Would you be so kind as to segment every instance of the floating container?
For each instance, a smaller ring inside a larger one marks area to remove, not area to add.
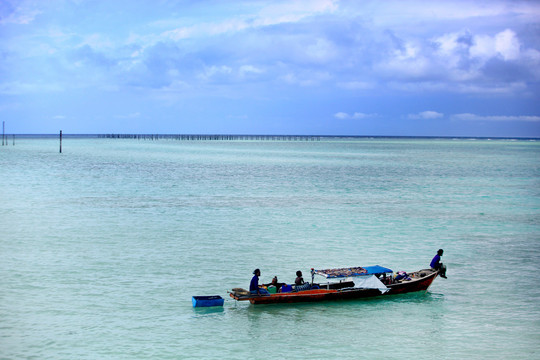
[[[224,302],[224,300],[221,296],[217,295],[213,295],[215,296],[194,296],[192,297],[192,301],[193,307],[208,307],[219,306],[223,306]]]

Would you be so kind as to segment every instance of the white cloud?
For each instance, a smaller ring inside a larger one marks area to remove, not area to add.
[[[411,28],[421,27],[431,22],[443,23],[450,21],[469,21],[474,22],[485,21],[493,18],[510,16],[523,21],[534,21],[540,17],[540,7],[538,2],[532,1],[473,1],[466,0],[450,1],[437,1],[413,0],[409,1],[395,0],[387,0],[382,3],[366,1],[360,2],[350,2],[354,6],[347,6],[348,11],[357,16],[368,14],[373,18],[373,23],[377,26],[384,27],[397,26]],[[364,3],[366,6],[356,6],[357,3]],[[349,4],[339,4],[345,6]]]
[[[259,74],[264,73],[264,70],[258,67],[251,65],[243,65],[239,67],[239,72],[241,76],[245,76],[251,74]]]
[[[178,41],[191,38],[214,36],[222,34],[237,32],[249,28],[251,24],[239,19],[227,19],[223,21],[214,23],[210,22],[202,23],[190,26],[185,26],[166,31],[160,36],[170,39],[174,41]],[[159,37],[156,41],[160,41]]]
[[[510,95],[526,91],[527,89],[527,84],[524,82],[516,82],[508,83],[500,82],[502,83],[493,84],[469,83],[457,84],[454,88],[448,90],[458,93],[470,94],[487,95]]]
[[[445,114],[434,111],[424,111],[417,114],[409,114],[408,117],[410,119],[427,119],[425,120],[434,119],[443,118]]]
[[[507,29],[505,31],[498,33],[495,37],[495,48],[499,54],[501,54],[504,60],[513,60],[517,59],[520,55],[520,44],[514,31]]]
[[[257,11],[248,15],[240,15],[220,21],[210,22],[202,22],[195,25],[186,26],[182,26],[163,32],[161,36],[177,41],[190,38],[205,36],[212,36],[229,33],[234,33],[243,30],[277,25],[287,23],[296,23],[308,17],[324,13],[331,13],[337,9],[336,0],[297,0],[295,1],[290,1],[272,2],[271,5],[264,6]],[[317,53],[320,49],[314,49]]]
[[[497,56],[501,56],[506,61],[519,59],[520,53],[520,43],[515,32],[509,29],[503,31],[498,33],[494,36],[480,34],[473,37],[473,45],[470,49],[470,56],[482,59],[488,59]]]
[[[360,119],[371,118],[376,116],[376,114],[370,114],[355,112],[352,116],[353,119]]]
[[[418,41],[406,41],[406,42],[393,50],[387,58],[374,66],[375,70],[381,74],[389,78],[416,78],[424,76],[429,73],[430,65],[430,61],[425,55],[426,53],[422,46]]]
[[[214,66],[214,65],[206,68],[203,73],[198,76],[202,79],[207,80],[208,80],[214,77],[222,75],[230,75],[233,71],[234,70],[230,67],[225,65],[218,66]]]
[[[540,116],[536,116],[520,115],[516,116],[496,115],[490,115],[486,116],[469,113],[464,113],[460,114],[456,114],[451,116],[451,120],[466,121],[493,121],[500,122],[498,121],[513,122],[517,121],[522,122],[540,122]]]
[[[526,47],[515,31],[507,29],[490,34],[475,33],[470,30],[465,30],[437,35],[427,41],[422,41],[413,35],[402,34],[398,37],[392,33],[388,36],[392,41],[393,50],[372,67],[377,76],[388,79],[387,85],[401,91],[443,91],[478,94],[516,94],[528,89],[531,79],[540,79],[540,51],[530,47]]]
[[[332,12],[337,9],[336,0],[298,0],[294,1],[271,2],[271,5],[266,6],[261,9],[253,23],[257,26],[265,26],[274,25],[282,23],[297,22],[307,17],[323,13]]]
[[[350,117],[349,114],[343,112],[339,112],[335,114],[334,113],[334,117],[340,119],[348,119]]]
[[[353,114],[349,114],[344,112],[338,112],[334,114],[334,117],[338,119],[360,119],[373,118],[377,116],[377,114],[369,114],[365,113],[355,112]]]
[[[193,27],[182,27],[167,31],[163,33],[163,37],[169,38],[175,41],[177,41],[191,37],[195,31]],[[132,35],[132,39],[136,36]]]
[[[34,21],[35,17],[41,13],[41,11],[37,9],[27,9],[22,6],[18,6],[12,13],[7,16],[0,18],[0,25],[13,24],[24,25],[28,25]]]

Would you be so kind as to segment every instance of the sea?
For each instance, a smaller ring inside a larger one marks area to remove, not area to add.
[[[9,137],[0,152],[0,359],[457,359],[540,359],[540,139],[411,138],[277,138],[213,139],[64,137],[60,154],[58,137]],[[439,248],[444,249],[442,261],[447,267],[448,279],[437,278],[427,292],[366,299],[301,304],[259,305],[233,301],[227,294],[234,287],[248,288],[254,269],[260,268],[262,284],[277,276],[280,282],[293,283],[297,269],[311,282],[310,269],[379,265],[401,272],[427,268]],[[226,299],[223,307],[193,308],[192,296],[219,295]]]

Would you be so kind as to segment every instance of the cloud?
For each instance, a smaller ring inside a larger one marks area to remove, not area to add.
[[[233,70],[231,67],[224,65],[217,66],[215,65],[211,65],[213,66],[206,67],[204,71],[204,72],[199,75],[201,79],[205,81],[209,81],[225,77],[228,77],[231,73],[232,75]]]
[[[141,24],[119,22],[117,32],[95,31],[101,28],[99,13],[88,15],[95,17],[96,25],[90,31],[73,23],[69,26],[54,25],[31,37],[21,36],[0,47],[0,51],[21,58],[31,56],[37,62],[56,62],[56,68],[48,72],[54,80],[71,79],[70,71],[78,71],[80,85],[96,86],[95,73],[119,86],[153,89],[166,88],[178,82],[194,87],[257,81],[272,85],[278,80],[291,86],[339,88],[353,91],[390,89],[404,93],[428,91],[501,95],[525,93],[535,81],[540,81],[540,50],[535,46],[537,36],[526,37],[526,33],[516,25],[516,16],[533,22],[533,14],[540,14],[540,6],[520,2],[510,5],[495,1],[488,6],[466,2],[428,4],[411,0],[407,5],[391,0],[380,8],[361,2],[339,2],[331,0],[269,2],[233,2],[202,15],[197,4],[182,8],[182,16],[165,14],[154,8]],[[505,17],[504,27],[490,25],[491,17],[503,17],[510,13],[515,17]],[[462,21],[483,17],[484,26],[474,26]],[[54,10],[52,6],[42,5],[40,10],[45,16]],[[66,72],[66,76],[54,76],[54,71]],[[73,11],[81,11],[82,7],[71,4]],[[39,69],[39,64],[30,64],[29,69]],[[437,22],[445,20],[444,27]]]
[[[494,115],[490,115],[486,116],[469,113],[462,113],[460,114],[456,114],[451,116],[451,120],[462,121],[472,121],[505,122],[540,122],[540,116],[516,115],[518,116]]]
[[[343,112],[338,112],[334,114],[334,117],[338,119],[362,119],[373,118],[377,116],[377,114],[369,114],[357,112],[352,113],[354,114],[350,114]]]
[[[293,1],[281,1],[271,2],[267,6],[265,2],[261,2],[262,6],[245,15],[236,15],[224,19],[220,21],[207,22],[200,22],[194,25],[182,26],[163,32],[160,36],[176,41],[192,38],[222,35],[223,34],[232,34],[241,31],[279,25],[299,22],[306,18],[325,13],[331,13],[337,9],[337,0],[313,0],[309,1],[299,0]],[[255,2],[251,6],[257,6]]]
[[[388,30],[385,34],[387,42],[381,37],[370,51],[377,51],[383,55],[378,62],[373,63],[372,69],[380,79],[385,79],[392,83],[394,88],[405,91],[412,90],[417,83],[430,84],[430,88],[445,91],[466,93],[470,90],[473,93],[523,94],[529,85],[524,89],[515,86],[516,83],[532,84],[531,81],[540,81],[540,64],[536,42],[526,38],[527,33],[523,30],[519,33],[516,29],[508,28],[502,31],[491,31],[486,27],[480,29],[468,28],[452,32],[444,32],[444,27],[434,29],[432,38],[422,38],[412,32],[404,31],[400,33]],[[376,57],[371,54],[367,57]]]
[[[426,2],[422,0],[411,0],[406,2],[398,0],[388,0],[384,2],[385,6],[379,6],[374,10],[371,4],[368,4],[363,11],[375,15],[373,21],[378,26],[396,26],[410,28],[414,28],[418,26],[425,26],[430,23],[447,24],[450,22],[474,22],[474,25],[494,19],[503,18],[512,14],[514,18],[523,21],[530,21],[538,18],[540,11],[538,3],[527,1],[514,1],[478,0],[473,2],[466,0],[444,1],[438,1]],[[349,10],[353,12],[357,6],[352,6]]]
[[[293,1],[282,1],[270,2],[270,5],[263,6],[256,15],[252,22],[256,26],[270,26],[284,23],[297,22],[308,17],[324,13],[330,13],[336,11],[338,6],[336,0],[309,0],[305,1],[299,0]]]
[[[241,65],[239,69],[239,73],[243,76],[251,74],[257,74],[264,73],[264,69],[262,69],[252,65]]]
[[[10,6],[9,2],[0,5],[0,25],[14,24],[19,25],[27,25],[33,22],[36,17],[42,12],[38,9],[31,7],[31,4],[26,4],[22,3],[15,7]]]
[[[346,113],[342,112],[339,112],[334,114],[334,117],[340,119],[346,119],[350,118],[350,115]]]
[[[515,32],[510,29],[507,29],[492,36],[481,34],[474,36],[472,40],[473,44],[469,49],[470,56],[473,58],[487,59],[499,56],[506,61],[515,60],[520,59],[520,42]]]
[[[417,114],[409,114],[408,117],[410,119],[426,119],[426,120],[442,118],[443,118],[445,114],[434,111],[424,111]]]

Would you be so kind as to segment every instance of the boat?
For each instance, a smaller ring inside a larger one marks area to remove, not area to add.
[[[410,273],[400,272],[394,274],[391,269],[377,265],[373,266],[317,270],[311,269],[312,282],[299,286],[284,285],[279,292],[264,294],[252,294],[243,288],[234,288],[229,293],[230,297],[238,301],[248,301],[253,304],[269,304],[325,301],[344,300],[387,296],[422,291],[427,291],[434,280],[439,274],[439,270],[431,269],[424,269]],[[314,283],[314,275],[319,275],[332,280],[326,283]]]

